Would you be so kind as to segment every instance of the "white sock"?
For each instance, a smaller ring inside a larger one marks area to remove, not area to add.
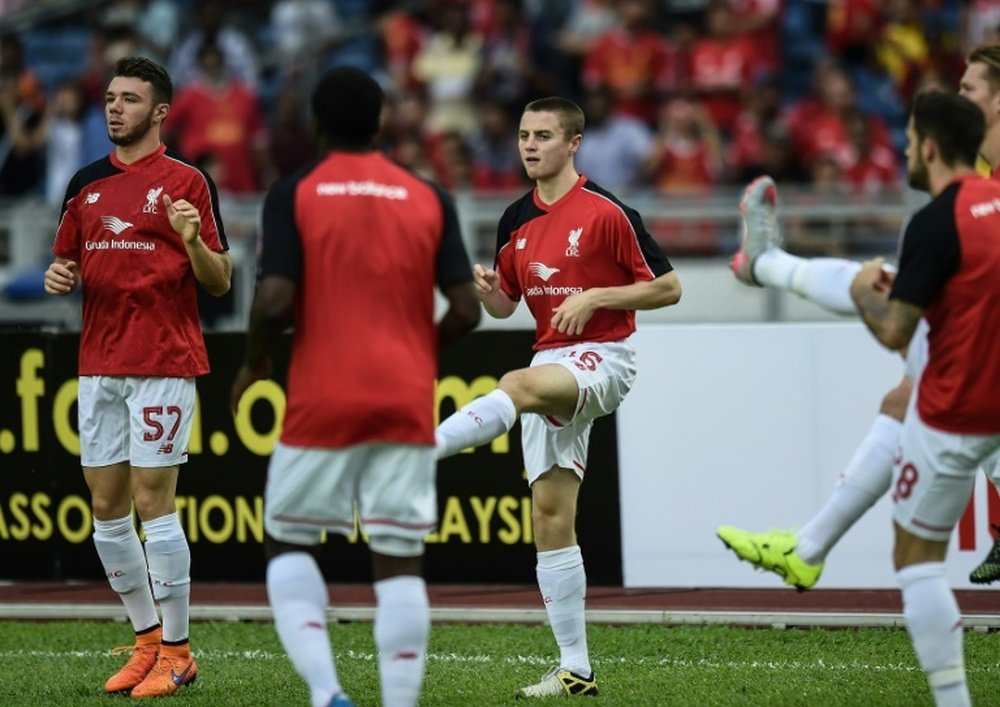
[[[850,296],[850,286],[862,265],[855,261],[838,258],[803,258],[794,256],[779,248],[770,248],[755,259],[753,266],[753,273],[758,282],[764,285],[793,292],[834,313],[846,315],[856,314],[856,307]]]
[[[467,448],[480,446],[509,431],[517,421],[517,412],[512,400],[507,393],[498,388],[490,393],[474,400],[457,411],[442,422],[436,429],[436,451],[438,459],[454,455]]]
[[[971,704],[964,666],[961,614],[954,595],[948,585],[943,561],[908,566],[897,572],[897,579],[902,589],[904,614],[909,634],[919,661],[926,674],[938,707],[963,707]]]
[[[159,620],[150,586],[146,558],[131,515],[122,518],[109,520],[94,520],[93,539],[100,559],[111,586],[119,595],[135,632],[144,631],[159,624]]]
[[[592,675],[587,644],[585,612],[586,578],[582,555],[578,545],[557,550],[538,552],[536,571],[538,583],[551,627],[560,650],[560,667],[568,669],[584,677]]]
[[[190,550],[178,516],[176,512],[143,522],[146,539],[146,553],[153,593],[163,617],[163,642],[168,643],[179,643],[187,640],[189,635],[190,566],[191,562]]]
[[[379,656],[379,668],[381,680],[382,704],[386,707],[411,707],[417,704],[420,694],[424,671],[430,626],[430,609],[424,579],[414,576],[397,576],[375,582],[374,587],[377,603],[374,625],[374,637]]]
[[[341,690],[337,676],[326,623],[326,609],[328,605],[328,592],[321,572],[314,558],[307,552],[291,552],[281,554],[269,561],[266,574],[267,591],[276,630],[288,656],[296,670],[309,687],[312,707],[323,707]]]
[[[888,490],[891,483],[893,458],[897,447],[902,425],[899,421],[887,415],[879,414],[848,464],[831,496],[817,514],[796,533],[798,542],[796,551],[805,562],[812,564],[823,562],[827,554],[853,524]]]

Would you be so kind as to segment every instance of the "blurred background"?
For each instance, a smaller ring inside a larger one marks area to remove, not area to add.
[[[738,243],[738,200],[744,183],[762,173],[772,174],[780,186],[780,215],[788,250],[803,255],[892,256],[904,217],[925,198],[905,187],[904,133],[909,99],[930,84],[956,90],[967,50],[979,43],[1000,40],[1000,0],[429,0],[403,3],[378,0],[0,0],[0,329],[42,328],[73,331],[79,324],[79,301],[45,297],[41,285],[66,185],[76,169],[110,152],[103,116],[103,97],[115,60],[126,55],[145,55],[167,66],[176,85],[172,112],[165,125],[165,141],[212,174],[218,186],[236,273],[232,294],[219,302],[204,298],[202,316],[207,330],[242,330],[252,294],[258,215],[263,190],[314,156],[308,109],[309,90],[321,71],[350,64],[373,74],[387,91],[388,107],[380,147],[395,160],[454,192],[470,253],[476,261],[491,262],[498,218],[506,204],[529,187],[518,159],[515,130],[522,106],[533,98],[559,93],[581,103],[588,122],[577,163],[580,171],[636,208],[677,267],[687,292],[681,306],[669,310],[669,321],[739,321],[830,318],[818,309],[778,293],[736,286],[725,264]],[[505,326],[527,326],[517,316]]]

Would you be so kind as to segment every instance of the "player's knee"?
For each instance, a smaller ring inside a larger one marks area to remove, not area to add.
[[[369,549],[373,553],[391,558],[420,558],[424,553],[424,540],[416,538],[381,534],[369,536]]]
[[[904,419],[912,390],[912,380],[908,378],[904,378],[898,385],[887,393],[883,398],[880,410],[882,414],[889,416],[899,421]]]
[[[497,387],[505,392],[511,399],[518,411],[532,406],[535,401],[536,397],[531,388],[529,369],[519,369],[504,374],[499,381]]]
[[[277,539],[270,534],[265,532],[264,541],[265,560],[270,561],[283,554],[294,552],[305,552],[311,555],[315,559],[319,562],[319,547],[303,545],[283,541]]]
[[[94,517],[98,519],[108,519],[119,518],[130,514],[131,510],[131,500],[127,497],[123,498],[119,498],[113,495],[97,493],[91,496],[91,506]]]

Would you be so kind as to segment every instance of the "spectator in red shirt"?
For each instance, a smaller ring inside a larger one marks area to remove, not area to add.
[[[798,102],[787,111],[785,117],[788,122],[796,149],[807,164],[821,154],[836,155],[839,162],[850,149],[845,120],[857,110],[854,86],[846,72],[831,60],[818,64],[815,74],[815,94]],[[891,147],[888,131],[882,120],[868,116],[871,127],[873,144]]]
[[[781,124],[781,86],[776,79],[770,79],[747,87],[743,95],[743,105],[733,125],[726,151],[726,167],[730,174],[741,175],[753,165],[759,165],[764,150],[765,136],[774,124]],[[741,176],[738,181],[745,182],[754,178],[745,179]]]
[[[722,146],[718,131],[705,106],[695,101],[679,98],[668,102],[661,111],[661,122],[647,167],[655,186],[661,191],[670,193],[703,191],[720,180],[722,169]]]
[[[779,26],[782,10],[782,0],[727,0],[734,14],[738,30],[751,46],[754,65],[753,74],[779,71]]]
[[[706,19],[708,35],[695,41],[691,51],[692,87],[705,104],[711,118],[720,129],[726,132],[731,130],[741,108],[741,89],[752,79],[753,61],[753,44],[738,35],[734,14],[726,0],[714,0],[709,7]]]
[[[271,170],[268,147],[268,132],[254,93],[228,72],[221,49],[213,44],[204,44],[198,54],[200,72],[194,81],[179,92],[167,124],[180,152],[191,157],[210,154],[219,159],[224,177],[218,185],[220,190],[236,194],[256,193],[271,180]]]
[[[602,34],[585,58],[582,82],[588,87],[608,85],[615,93],[615,111],[638,118],[651,126],[655,124],[659,99],[664,91],[674,87],[676,80],[671,46],[651,25],[653,17],[653,4],[648,0],[621,0],[617,8],[621,25]]]
[[[851,190],[868,193],[877,193],[884,190],[900,188],[900,172],[896,154],[886,146],[873,143],[871,121],[864,115],[856,111],[846,119],[846,130],[849,142],[849,148],[842,166],[844,179]]]

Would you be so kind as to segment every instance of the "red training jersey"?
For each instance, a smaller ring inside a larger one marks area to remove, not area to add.
[[[287,383],[287,407],[280,440],[286,445],[315,448],[340,448],[376,442],[423,445],[434,444],[435,392],[438,362],[435,288],[472,281],[471,267],[462,240],[455,205],[446,193],[377,153],[330,152],[325,158],[276,183],[268,192],[264,203],[260,277],[283,277],[297,282],[294,329]]]
[[[912,218],[904,234],[898,272],[890,297],[922,307],[929,326],[929,359],[918,386],[917,408],[922,420],[930,426],[956,434],[1000,434],[1000,348],[996,343],[1000,328],[1000,183],[977,176],[957,178]]]
[[[182,238],[170,225],[162,199],[164,194],[191,202],[201,214],[201,239],[215,252],[228,250],[214,186],[208,176],[161,145],[155,152],[129,165],[118,161],[114,153],[79,170],[68,185],[53,249],[55,255],[78,263],[83,293],[82,327],[79,356],[79,375],[193,377],[208,373],[209,365],[199,321],[195,276]]]
[[[536,350],[566,346],[581,342],[619,341],[635,332],[635,312],[630,310],[598,309],[579,335],[563,334],[550,326],[553,311],[569,296],[594,287],[622,286],[653,279],[674,269],[643,224],[638,212],[626,206],[609,192],[582,176],[569,192],[553,204],[544,204],[533,190],[507,208],[499,223],[495,268],[499,274],[503,291],[515,301],[523,296],[536,322]]]

